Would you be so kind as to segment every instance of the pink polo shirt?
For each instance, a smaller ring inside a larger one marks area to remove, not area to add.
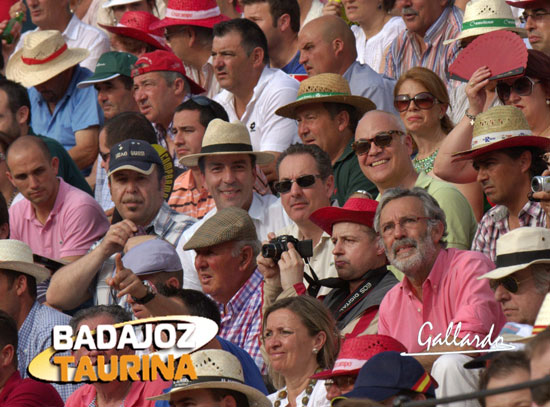
[[[484,339],[493,327],[491,337],[494,341],[506,321],[500,305],[496,301],[487,279],[480,280],[476,278],[495,268],[494,264],[483,253],[453,249],[441,250],[427,279],[422,285],[423,297],[422,303],[413,293],[407,277],[388,292],[381,303],[379,312],[378,333],[391,336],[403,343],[409,352],[420,352],[426,350],[429,336],[435,337],[438,333],[445,338],[449,323],[454,323],[449,341],[455,336],[457,324],[462,323],[458,338],[464,338],[468,333],[470,338],[477,334],[480,340]],[[424,326],[419,339],[419,332],[424,323],[429,322],[433,326]]]
[[[29,245],[33,253],[54,259],[60,259],[66,257],[86,254],[90,247],[105,234],[109,227],[109,223],[101,207],[90,195],[70,185],[58,178],[60,183],[55,203],[44,225],[40,223],[36,217],[35,212],[29,200],[24,199],[9,208],[10,220],[10,238],[22,241]]]

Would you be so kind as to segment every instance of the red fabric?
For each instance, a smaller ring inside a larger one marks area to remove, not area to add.
[[[18,371],[15,371],[8,380],[0,393],[0,407],[64,407],[63,401],[54,387],[50,384],[37,381],[28,378],[22,379]]]
[[[17,0],[3,0],[1,1],[0,2],[0,22],[11,19],[10,18],[9,13],[9,10],[13,4],[15,4]]]
[[[372,321],[375,317],[379,310],[379,306],[374,306],[367,309],[360,318],[359,322],[356,325],[353,330],[349,335],[351,337],[356,337],[367,329]]]

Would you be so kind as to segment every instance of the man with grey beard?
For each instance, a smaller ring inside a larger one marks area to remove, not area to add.
[[[497,340],[496,336],[505,322],[505,318],[487,282],[477,278],[493,268],[494,264],[485,256],[477,252],[447,248],[443,238],[446,234],[446,224],[445,215],[435,199],[422,188],[415,187],[411,189],[393,188],[386,190],[382,196],[376,212],[374,227],[382,238],[388,260],[405,274],[404,279],[386,294],[379,308],[379,334],[391,336],[403,343],[410,353],[415,353],[418,360],[439,384],[436,394],[438,398],[475,391],[478,383],[476,371],[466,371],[463,366],[471,357],[458,353],[483,348]],[[458,352],[455,354],[433,355],[434,352]],[[477,400],[462,404],[476,406]]]

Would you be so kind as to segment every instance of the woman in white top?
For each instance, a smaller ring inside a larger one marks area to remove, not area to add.
[[[268,358],[268,363],[271,373],[280,375],[274,381],[282,378],[285,386],[268,396],[274,407],[327,407],[331,404],[326,397],[326,389],[323,380],[310,379],[312,375],[321,370],[331,368],[335,360],[338,350],[338,336],[335,324],[329,310],[320,302],[314,298],[307,296],[300,296],[281,299],[269,307],[264,314],[263,323],[263,339]]]

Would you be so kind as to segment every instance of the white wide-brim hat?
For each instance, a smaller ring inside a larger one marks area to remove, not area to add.
[[[11,270],[23,273],[31,276],[35,278],[37,283],[40,283],[50,277],[50,272],[45,268],[34,263],[33,254],[29,246],[23,242],[12,239],[2,239],[0,242],[0,269]]]

